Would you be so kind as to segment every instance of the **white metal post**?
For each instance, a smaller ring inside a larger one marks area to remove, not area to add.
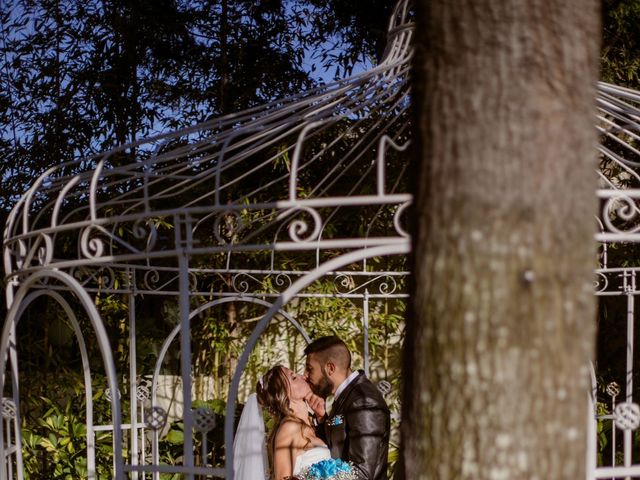
[[[194,465],[193,438],[193,421],[191,395],[191,369],[190,304],[189,269],[188,251],[191,245],[191,226],[187,216],[175,215],[175,233],[176,247],[178,251],[179,273],[179,288],[180,292],[179,301],[180,327],[180,353],[181,375],[183,387],[183,419],[184,427],[183,466],[191,469]],[[193,480],[193,473],[188,473],[185,478]]]
[[[137,372],[136,349],[136,334],[135,297],[133,293],[129,293],[128,298],[129,336],[129,386],[130,408],[131,433],[130,435],[131,449],[130,456],[132,465],[138,465],[139,452],[138,443],[138,423],[137,400]],[[131,474],[132,480],[138,480],[138,472],[134,471]],[[130,278],[131,272],[127,272],[127,282],[130,282]]]
[[[631,278],[632,282],[630,286],[630,292],[627,296],[627,345],[626,378],[626,402],[631,403],[633,399],[633,362],[634,356],[633,352],[634,346],[634,297],[633,293],[635,290],[635,274]],[[624,466],[629,467],[632,463],[632,439],[633,431],[629,429],[625,429],[624,434]]]
[[[370,367],[369,362],[369,294],[368,289],[365,289],[364,297],[363,302],[363,326],[364,346],[363,350],[364,364],[364,371],[366,376],[369,377],[369,371]]]

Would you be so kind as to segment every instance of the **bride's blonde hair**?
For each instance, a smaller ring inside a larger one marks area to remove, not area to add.
[[[269,370],[261,377],[256,386],[256,390],[257,398],[262,407],[266,409],[272,417],[274,421],[273,427],[269,433],[267,441],[267,447],[270,465],[273,465],[273,458],[275,442],[275,437],[280,425],[285,421],[292,421],[300,424],[301,434],[306,441],[304,448],[306,449],[312,440],[304,431],[310,427],[295,415],[290,407],[288,392],[289,386],[289,381],[282,365],[278,365],[273,367]]]

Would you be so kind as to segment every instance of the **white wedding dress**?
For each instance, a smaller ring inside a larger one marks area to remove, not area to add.
[[[295,465],[293,471],[293,475],[299,474],[303,469],[323,460],[331,458],[330,452],[328,447],[323,445],[324,446],[317,446],[305,451],[296,457]]]

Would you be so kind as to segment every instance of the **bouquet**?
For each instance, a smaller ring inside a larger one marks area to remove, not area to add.
[[[340,459],[327,459],[316,463],[306,468],[299,474],[295,478],[299,480],[357,480],[358,477],[350,464]]]

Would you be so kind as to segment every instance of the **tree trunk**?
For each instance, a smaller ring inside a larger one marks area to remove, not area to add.
[[[585,473],[588,365],[594,349],[595,315],[592,281],[596,261],[594,235],[596,207],[595,99],[600,31],[597,1],[556,0],[502,1],[420,0],[417,4],[415,87],[417,162],[413,264],[414,280],[405,347],[402,475],[408,479],[582,479]]]

